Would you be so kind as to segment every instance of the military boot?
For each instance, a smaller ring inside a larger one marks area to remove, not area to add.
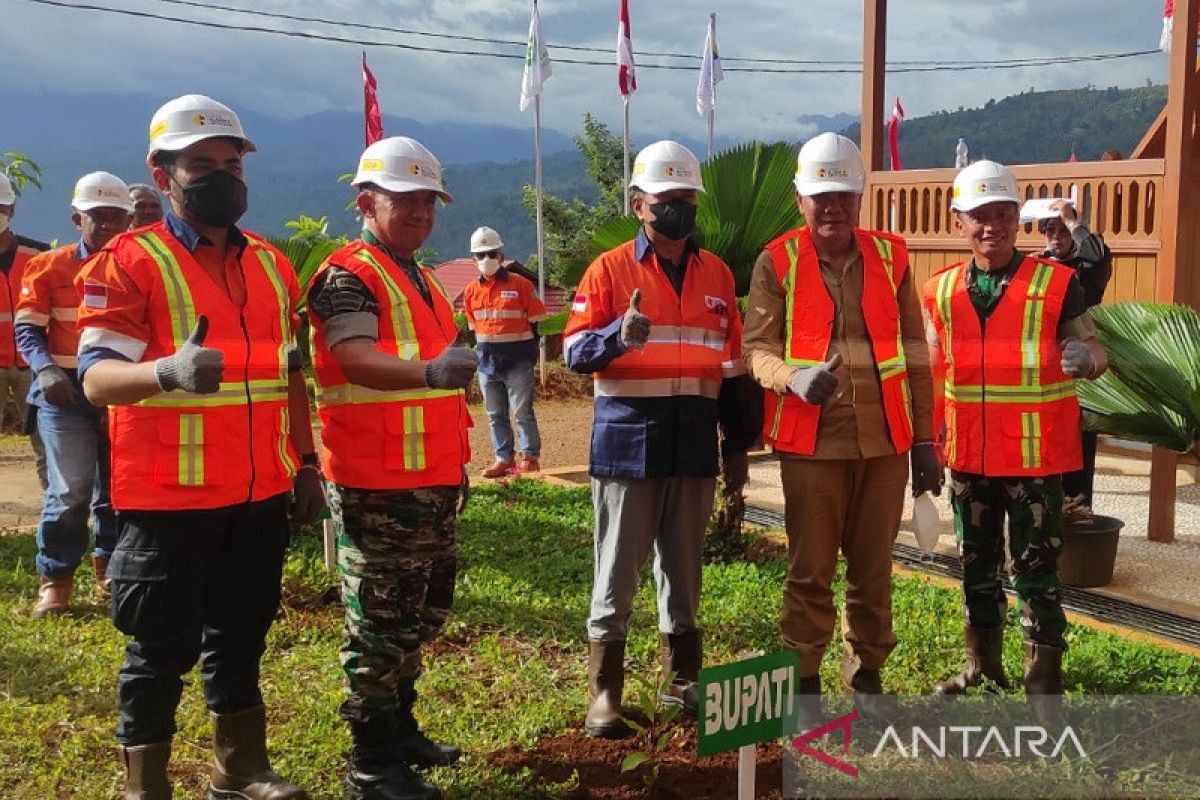
[[[170,756],[171,742],[167,741],[158,743],[121,748],[120,753],[126,774],[124,800],[172,800],[172,788],[167,775],[167,767]]]
[[[824,724],[826,720],[822,704],[822,692],[819,674],[807,676],[801,676],[798,681],[797,694],[797,728],[799,732],[810,730]]]
[[[451,745],[441,744],[431,741],[421,730],[413,712],[416,697],[415,678],[401,678],[397,696],[398,706],[395,714],[396,728],[396,737],[392,745],[399,761],[417,768],[427,768],[437,766],[450,766],[457,762],[461,756],[461,749]]]
[[[210,772],[209,800],[310,800],[306,791],[282,778],[271,769],[266,748],[266,718],[265,709],[262,705],[229,714],[211,714],[214,725],[214,765]]]
[[[354,800],[441,800],[441,792],[406,765],[396,761],[393,744],[397,733],[394,716],[389,715],[380,718],[350,723],[352,746],[349,771],[342,784],[348,796]]]
[[[1024,679],[1028,702],[1043,725],[1061,726],[1065,722],[1062,709],[1062,696],[1063,688],[1062,665],[1063,648],[1027,640],[1025,644]]]
[[[624,661],[625,641],[608,641],[590,640],[589,645],[589,657],[588,666],[590,703],[585,720],[585,731],[589,736],[602,738],[619,739],[630,735],[634,732],[622,718],[624,711],[621,705],[624,681]]]
[[[661,697],[664,703],[680,707],[683,713],[693,716],[698,715],[698,676],[702,660],[700,631],[690,631],[682,634],[660,634],[660,651],[663,676],[674,674],[674,678]]]
[[[1002,659],[1004,627],[1002,624],[991,628],[984,628],[967,625],[964,633],[966,659],[964,669],[960,674],[935,685],[933,693],[937,695],[960,695],[965,693],[968,688],[980,685],[985,677],[1004,690],[1009,690],[1009,685],[1005,676]]]

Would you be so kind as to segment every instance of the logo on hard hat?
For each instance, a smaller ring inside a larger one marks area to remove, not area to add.
[[[213,126],[233,128],[234,124],[233,120],[222,115],[218,115],[197,113],[193,116],[192,121],[194,125],[198,127]]]
[[[360,162],[360,170],[365,171],[382,171],[384,167],[383,161],[380,159],[362,159]]]
[[[153,140],[155,139],[166,131],[168,127],[168,123],[165,119],[160,121],[152,125],[149,131],[149,139]]]
[[[694,178],[694,172],[684,164],[665,164],[662,166],[663,176],[669,178],[673,177],[680,178]]]
[[[849,171],[843,168],[833,167],[817,167],[814,174],[816,178],[845,178],[849,177]]]
[[[435,181],[440,179],[440,174],[438,170],[430,164],[424,162],[412,161],[407,168],[407,172],[411,175],[419,177],[423,177]]]

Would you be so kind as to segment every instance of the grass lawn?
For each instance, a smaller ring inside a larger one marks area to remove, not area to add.
[[[510,486],[475,489],[459,533],[461,561],[454,617],[428,655],[417,713],[435,737],[462,745],[467,754],[461,767],[431,774],[450,798],[591,797],[568,773],[556,785],[519,768],[500,769],[495,754],[533,749],[540,740],[580,728],[586,695],[584,625],[591,581],[591,509],[589,492],[519,480]],[[35,621],[26,615],[34,595],[32,531],[19,530],[0,535],[0,798],[115,798],[122,783],[113,740],[116,673],[122,658],[123,641],[91,594],[90,574],[81,569],[74,613],[69,618]],[[262,681],[271,719],[270,738],[276,768],[321,798],[340,797],[339,780],[350,739],[336,712],[342,694],[337,654],[341,608],[322,605],[320,595],[334,580],[322,567],[319,538],[307,533],[294,542],[285,576],[285,604],[270,636]],[[777,556],[760,562],[706,566],[702,614],[708,663],[726,662],[748,650],[778,650],[776,623],[785,565]],[[1071,690],[1099,694],[1196,694],[1200,684],[1200,662],[1178,653],[1077,626],[1071,629],[1065,677]],[[922,694],[961,663],[961,629],[958,593],[920,578],[901,578],[896,583],[895,616],[900,643],[885,673],[885,689],[902,694]],[[172,765],[177,797],[203,797],[209,760],[210,728],[193,672],[180,709]],[[647,576],[636,602],[629,653],[638,672],[651,677],[658,657],[653,587]],[[1014,624],[1004,654],[1010,677],[1019,675],[1022,652]],[[823,677],[827,691],[838,692],[840,659],[830,652]]]

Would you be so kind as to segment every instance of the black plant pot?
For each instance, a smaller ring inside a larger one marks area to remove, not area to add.
[[[1084,588],[1103,586],[1111,582],[1118,548],[1119,534],[1125,523],[1118,518],[1096,515],[1090,521],[1065,525],[1063,531],[1063,546],[1057,563],[1061,582],[1065,585]]]

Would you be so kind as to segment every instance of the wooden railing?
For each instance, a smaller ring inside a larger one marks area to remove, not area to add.
[[[1105,299],[1109,301],[1168,299],[1155,297],[1161,215],[1158,209],[1165,163],[1161,158],[1136,160],[1013,166],[1023,197],[1073,197],[1091,229],[1103,235],[1115,255],[1113,277]],[[914,269],[920,280],[944,265],[966,257],[967,245],[955,230],[949,201],[955,169],[933,169],[870,173],[864,200],[863,224],[874,229],[889,230],[904,236],[909,244]],[[1026,223],[1018,234],[1018,248],[1032,252],[1042,249],[1044,241],[1033,223]]]

